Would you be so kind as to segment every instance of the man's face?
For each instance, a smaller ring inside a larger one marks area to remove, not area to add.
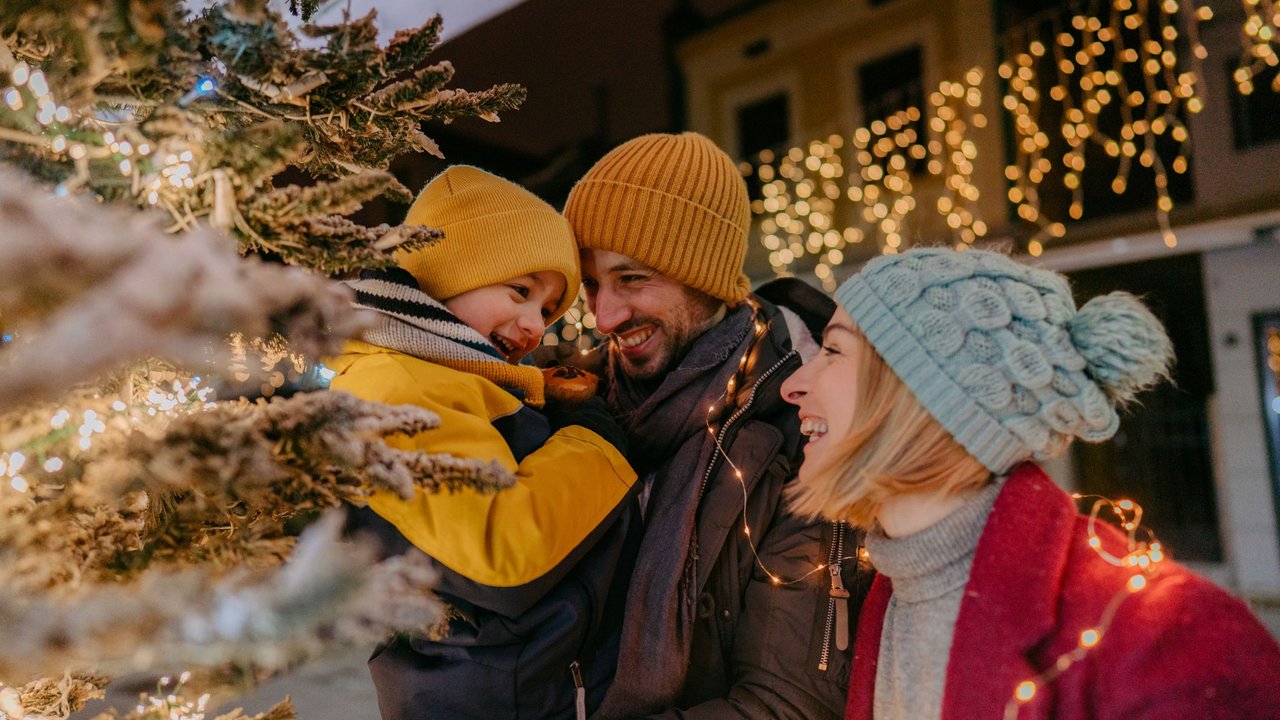
[[[581,252],[583,283],[589,309],[595,314],[599,331],[608,335],[618,358],[620,369],[631,379],[648,380],[663,374],[682,358],[694,341],[717,320],[723,306],[722,302],[687,286],[627,256],[609,251],[588,249]]]

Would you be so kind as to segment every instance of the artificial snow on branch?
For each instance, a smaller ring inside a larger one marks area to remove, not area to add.
[[[240,257],[226,239],[207,229],[171,238],[152,219],[131,211],[101,207],[84,197],[55,198],[6,170],[0,173],[0,227],[5,227],[5,242],[0,244],[0,313],[7,331],[18,331],[20,337],[0,357],[0,408],[63,393],[71,384],[88,380],[125,362],[152,355],[187,364],[204,364],[226,353],[225,339],[234,331],[257,337],[278,333],[288,337],[293,351],[316,358],[335,352],[343,339],[356,334],[364,322],[351,305],[349,292],[339,284],[301,270]]]
[[[6,629],[6,640],[0,647],[0,676],[11,678],[43,674],[59,677],[67,667],[93,668],[107,672],[123,672],[163,664],[213,666],[227,663],[271,669],[287,667],[343,644],[375,642],[393,630],[416,629],[425,631],[442,619],[442,606],[429,591],[437,575],[423,554],[406,555],[374,564],[374,550],[363,543],[342,540],[342,513],[333,513],[312,524],[303,534],[287,564],[277,570],[220,574],[197,570],[152,570],[128,585],[89,585],[70,597],[57,599],[18,597],[0,588],[0,621]]]
[[[180,0],[135,0],[126,4],[104,0],[0,1],[0,144],[0,155],[69,191],[86,188],[102,199],[164,210],[171,231],[184,231],[206,223],[232,231],[244,251],[268,252],[286,262],[332,272],[391,265],[396,244],[411,247],[439,236],[432,231],[384,226],[332,229],[363,203],[379,195],[407,203],[410,191],[384,173],[392,159],[412,150],[440,155],[439,147],[421,131],[424,121],[450,122],[467,116],[492,121],[523,103],[525,89],[506,83],[476,92],[444,88],[454,75],[449,62],[425,63],[441,37],[439,15],[417,28],[397,32],[385,49],[378,44],[374,14],[328,26],[305,25],[302,31],[323,44],[304,48],[290,27],[261,0],[220,3],[192,17]],[[272,178],[293,165],[317,182],[315,189],[275,191]],[[293,9],[307,15],[316,8],[305,3]]]

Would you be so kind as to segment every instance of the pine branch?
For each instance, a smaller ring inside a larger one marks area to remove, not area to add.
[[[102,208],[82,198],[59,199],[31,191],[28,185],[10,174],[0,172],[0,226],[6,227],[6,241],[0,245],[0,309],[11,329],[21,329],[23,339],[4,353],[5,371],[0,377],[0,407],[52,396],[74,383],[88,380],[125,362],[150,355],[192,364],[205,363],[224,353],[223,340],[232,332],[263,336],[278,332],[288,337],[295,351],[315,358],[336,352],[344,338],[356,334],[362,325],[343,286],[299,270],[239,257],[224,239],[206,229],[177,238],[166,236],[153,222],[134,213]],[[51,255],[63,263],[49,263]]]
[[[505,84],[477,92],[445,89],[453,70],[447,61],[421,67],[440,39],[441,20],[437,15],[418,29],[401,31],[385,49],[378,45],[374,15],[326,26],[307,25],[303,32],[325,40],[322,48],[302,48],[288,25],[261,0],[244,0],[218,5],[191,18],[179,0],[87,0],[40,3],[0,0],[0,38],[5,38],[15,58],[41,69],[53,102],[69,107],[69,118],[36,122],[38,99],[30,87],[22,86],[22,109],[0,106],[0,157],[68,191],[86,190],[105,200],[166,211],[172,220],[169,230],[177,233],[207,223],[234,233],[244,251],[271,253],[282,261],[327,271],[389,265],[389,252],[374,249],[382,233],[356,231],[330,219],[319,222],[332,241],[312,248],[304,232],[317,217],[250,212],[249,203],[273,189],[272,178],[292,164],[317,179],[339,180],[369,170],[385,170],[393,159],[411,150],[441,155],[438,145],[422,132],[421,123],[475,116],[492,121],[523,102],[523,89]],[[409,191],[397,182],[386,186],[385,196],[404,202]],[[354,205],[343,202],[326,214],[342,215]],[[366,244],[366,251],[351,250],[352,243]]]
[[[65,673],[61,678],[42,678],[32,681],[16,691],[20,712],[15,713],[13,707],[0,707],[2,711],[11,717],[54,718],[64,718],[84,707],[89,701],[104,697],[104,690],[109,681],[108,677],[102,675]]]
[[[375,565],[370,546],[341,541],[342,517],[332,514],[303,533],[287,564],[277,570],[223,575],[199,571],[151,571],[129,585],[86,586],[78,594],[56,601],[38,597],[15,597],[7,588],[0,590],[0,621],[6,629],[6,642],[0,646],[0,676],[62,675],[62,668],[93,666],[107,672],[136,669],[139,658],[176,665],[214,666],[229,663],[272,669],[286,667],[340,646],[374,642],[394,630],[431,627],[441,619],[441,607],[430,591],[437,575],[422,554],[404,556]]]

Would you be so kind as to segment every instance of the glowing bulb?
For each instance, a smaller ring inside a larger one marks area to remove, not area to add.
[[[1015,691],[1015,698],[1020,702],[1026,703],[1033,699],[1037,691],[1037,687],[1034,681],[1027,680],[1019,683]]]
[[[1099,642],[1101,635],[1099,631],[1091,628],[1082,632],[1080,639],[1080,646],[1087,649],[1093,647]]]
[[[1136,575],[1131,577],[1127,584],[1128,588],[1131,592],[1136,592],[1142,590],[1147,585],[1147,581],[1145,577],[1141,575]]]

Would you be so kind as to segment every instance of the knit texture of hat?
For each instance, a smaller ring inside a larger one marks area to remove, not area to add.
[[[569,224],[553,207],[519,185],[474,167],[461,165],[448,168],[429,182],[409,210],[404,223],[439,228],[446,236],[433,245],[395,254],[397,262],[415,278],[422,290],[436,300],[445,301],[465,292],[540,271],[553,271],[565,277],[566,290],[550,321],[564,314],[576,299],[580,285],[578,250]]]
[[[581,247],[615,252],[630,257],[688,286],[734,305],[744,300],[751,288],[743,271],[751,212],[745,182],[729,156],[704,135],[688,132],[677,135],[655,134],[639,136],[615,148],[594,165],[570,192],[564,212],[572,226]]]
[[[1119,424],[1116,408],[1167,374],[1173,348],[1161,324],[1139,300],[1121,291],[1092,299],[1077,311],[1066,278],[1054,272],[1022,265],[996,252],[919,249],[874,259],[839,288],[835,296],[873,347],[928,411],[969,453],[998,475],[1025,459],[1055,457],[1076,437],[1096,443],[1114,436]]]

